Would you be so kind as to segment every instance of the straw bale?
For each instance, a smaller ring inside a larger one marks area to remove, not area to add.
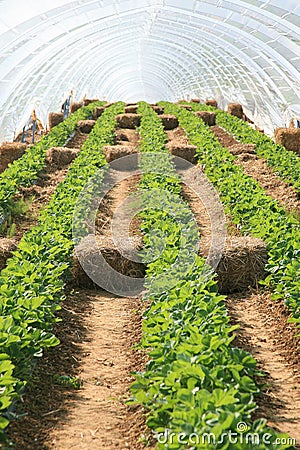
[[[79,130],[83,133],[90,133],[94,126],[96,122],[95,120],[79,120],[77,124]]]
[[[205,104],[209,106],[211,106],[217,108],[218,106],[217,101],[214,99],[206,99]]]
[[[177,128],[179,124],[177,117],[175,115],[161,114],[160,117],[165,130],[171,130]]]
[[[79,109],[83,106],[82,102],[73,102],[70,107],[70,113],[73,113]]]
[[[156,114],[160,115],[164,113],[164,111],[162,107],[156,105],[152,105],[152,109],[154,110]]]
[[[278,144],[282,145],[288,150],[290,150],[300,154],[300,128],[277,128],[274,133],[275,141]]]
[[[190,105],[180,104],[179,106],[182,108],[187,110],[188,111],[192,111],[192,107]]]
[[[95,120],[99,118],[102,115],[106,108],[105,106],[101,106],[101,107],[96,106],[94,109],[94,112],[93,117]]]
[[[13,256],[12,252],[17,249],[17,243],[12,239],[4,238],[0,238],[0,271],[4,269],[6,267],[6,263],[9,258]]]
[[[89,288],[97,288],[97,286],[91,279],[81,266],[79,259],[84,262],[84,266],[90,274],[95,276],[101,280],[101,274],[99,274],[99,252],[103,256],[109,265],[120,274],[133,278],[143,278],[145,275],[145,266],[140,262],[133,261],[130,259],[130,249],[128,252],[128,258],[119,252],[110,238],[101,237],[101,239],[97,239],[98,246],[90,245],[90,237],[87,235],[76,249],[73,262],[73,270],[72,268],[74,282],[78,287]],[[141,243],[137,241],[133,244],[137,250],[141,248]],[[103,276],[108,277],[107,272]]]
[[[170,152],[173,156],[177,156],[186,160],[192,163],[196,163],[196,157],[195,159],[196,151],[197,147],[195,146],[179,142],[172,141],[167,143],[167,147]]]
[[[137,104],[133,104],[135,105],[126,106],[124,111],[125,111],[126,114],[137,114],[138,106]]]
[[[80,150],[75,148],[59,147],[52,147],[46,151],[46,160],[48,164],[55,166],[55,168],[60,169],[71,163],[77,156]]]
[[[93,98],[95,99],[84,99],[84,106],[88,106],[89,104],[100,100],[97,98]]]
[[[136,131],[132,129],[116,129],[115,132],[115,136],[114,138],[115,144],[126,145],[128,145],[128,142],[134,142],[138,139],[138,135]]]
[[[138,151],[137,147],[130,145],[115,145],[113,146],[105,146],[103,147],[103,151],[106,161],[110,163],[111,162],[117,159],[130,155],[138,153]]]
[[[206,124],[209,126],[215,126],[216,122],[216,115],[214,112],[204,111],[198,111],[194,113],[195,116],[201,118],[204,122]]]
[[[140,126],[141,116],[142,115],[136,114],[121,114],[116,116],[117,123],[120,128],[134,129]]]
[[[241,237],[231,237],[227,238],[226,245],[220,262],[217,268],[219,291],[222,293],[240,292],[249,288],[250,287],[257,287],[259,280],[264,279],[266,276],[265,266],[268,260],[268,256],[265,243],[260,239],[247,236]]]
[[[28,146],[26,143],[14,142],[3,142],[0,147],[0,172],[2,172],[9,166],[7,165],[11,163],[15,160],[19,158],[23,155],[25,151]]]
[[[241,104],[237,103],[229,103],[228,106],[227,112],[230,114],[235,116],[241,119],[245,119],[244,118],[243,108]]]
[[[54,126],[55,126],[64,121],[63,113],[61,112],[57,113],[55,112],[50,112],[48,116],[48,123],[50,131]]]
[[[182,143],[188,144],[189,142],[189,140],[186,134],[184,129],[182,127],[178,127],[173,130],[166,131],[166,132],[168,139],[171,143],[173,140],[175,144],[179,142]]]

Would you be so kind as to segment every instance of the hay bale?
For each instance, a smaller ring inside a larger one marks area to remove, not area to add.
[[[80,150],[75,148],[61,147],[52,147],[47,150],[46,155],[46,159],[47,163],[53,166],[58,169],[60,169],[70,164],[77,156]]]
[[[195,116],[201,118],[204,122],[206,124],[209,126],[215,126],[216,122],[216,115],[214,112],[202,111],[198,111],[194,113]]]
[[[76,250],[73,261],[73,266],[72,271],[74,283],[79,287],[88,288],[97,288],[97,286],[88,275],[87,272],[92,276],[101,280],[101,273],[99,273],[99,252],[103,256],[108,264],[119,273],[132,278],[143,278],[145,275],[145,268],[144,264],[129,259],[119,252],[110,238],[101,236],[97,241],[97,248],[94,244],[93,238],[86,236],[76,248]],[[139,239],[135,240],[134,245],[137,250],[141,249],[141,243]],[[84,270],[79,261],[83,262],[84,267],[86,271]],[[130,255],[130,249],[126,254]],[[107,276],[106,270],[103,276]]]
[[[156,114],[160,115],[164,113],[164,112],[163,108],[156,105],[151,105],[153,110],[154,110]]]
[[[179,107],[180,107],[187,110],[188,111],[192,111],[192,107],[189,105],[180,104]]]
[[[162,121],[163,126],[165,130],[171,130],[177,128],[179,124],[177,117],[174,115],[163,114],[159,116]]]
[[[64,119],[63,114],[62,112],[58,113],[52,112],[48,114],[48,122],[49,130],[50,130],[57,125],[62,122],[63,122]]]
[[[102,115],[106,108],[106,106],[101,106],[103,107],[95,107],[94,109],[93,118],[96,120]]]
[[[167,143],[167,147],[170,152],[173,156],[177,156],[186,160],[194,164],[196,163],[196,157],[195,159],[196,151],[197,147],[195,146],[179,142],[172,141]]]
[[[4,238],[0,238],[0,271],[4,269],[6,266],[7,260],[13,256],[12,252],[16,250],[17,248],[17,243],[12,239]]]
[[[197,103],[201,103],[201,99],[199,98],[194,98],[190,100],[192,101],[190,102]]]
[[[282,145],[288,150],[289,150],[293,151],[300,155],[300,128],[277,128],[274,133],[275,141],[278,144]]]
[[[254,144],[242,144],[238,143],[228,147],[228,148],[233,155],[250,154],[256,154],[255,147],[256,149],[256,145]]]
[[[131,129],[116,129],[115,132],[114,141],[117,146],[118,144],[125,145],[123,144],[128,145],[128,142],[133,142],[138,141],[139,135],[138,137],[138,133],[135,130]]]
[[[83,106],[82,102],[73,102],[70,107],[70,113],[73,113],[79,109]]]
[[[96,122],[95,120],[80,120],[79,122],[78,120],[77,126],[81,133],[90,133],[94,126]]]
[[[130,145],[115,145],[113,146],[105,146],[103,147],[103,151],[106,161],[109,163],[118,159],[129,155],[135,154],[139,153],[137,147]]]
[[[97,98],[93,98],[95,99],[84,99],[83,104],[84,102],[84,106],[87,106],[92,103],[95,102],[99,101],[99,99]]]
[[[214,99],[206,99],[205,104],[209,106],[211,106],[217,108],[218,106],[217,101]]]
[[[136,114],[119,114],[121,115],[117,115],[116,118],[117,123],[120,128],[134,129],[140,126],[141,116],[142,115]]]
[[[240,292],[249,288],[250,287],[257,287],[259,280],[264,279],[267,275],[265,268],[268,258],[266,244],[260,239],[246,236],[244,237],[227,237],[225,249],[217,269],[219,292],[228,294],[226,293]]]
[[[229,103],[228,106],[227,112],[232,115],[237,117],[241,119],[245,119],[244,118],[243,108],[241,104],[237,103]]]
[[[176,144],[176,143],[189,144],[189,140],[186,134],[184,129],[182,127],[178,127],[173,130],[166,131],[167,136],[170,143],[172,142]]]
[[[15,142],[3,142],[0,147],[0,172],[2,172],[9,166],[7,165],[11,163],[15,160],[19,158],[24,154],[26,149],[29,146],[25,143]]]
[[[126,106],[124,111],[125,111],[126,114],[137,114],[138,106],[137,104],[133,104],[135,105]]]

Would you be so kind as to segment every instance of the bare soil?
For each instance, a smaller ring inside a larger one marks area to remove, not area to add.
[[[258,362],[258,368],[264,371],[266,376],[259,380],[264,384],[262,397],[257,398],[259,408],[255,414],[256,418],[265,417],[269,426],[274,428],[281,432],[287,433],[300,444],[300,367],[299,340],[296,336],[297,332],[293,324],[288,323],[289,313],[287,309],[282,303],[271,300],[269,293],[261,293],[253,291],[232,295],[227,298],[226,305],[234,324],[239,323],[240,327],[236,332],[236,337],[234,344],[250,352]]]
[[[129,372],[141,368],[144,358],[142,354],[132,349],[132,345],[140,340],[141,301],[133,298],[119,298],[103,292],[90,294],[89,299],[91,310],[90,314],[84,317],[84,323],[87,331],[86,336],[79,344],[79,352],[83,355],[78,373],[82,386],[77,392],[74,398],[68,399],[65,405],[68,411],[67,417],[60,421],[56,429],[51,430],[48,441],[49,448],[63,450],[76,449],[81,450],[129,448],[138,450],[145,447],[143,443],[139,442],[144,426],[141,412],[136,408],[131,408],[123,402],[129,397],[129,387],[133,379]]]
[[[143,414],[139,408],[125,405],[124,400],[129,397],[129,386],[133,379],[131,371],[143,369],[145,354],[131,347],[140,340],[140,328],[141,314],[146,306],[140,300],[132,298],[128,299],[114,297],[108,293],[82,290],[73,293],[69,292],[58,315],[63,320],[56,325],[54,331],[62,343],[58,347],[48,350],[38,362],[32,382],[26,392],[23,404],[19,406],[18,412],[25,415],[18,421],[12,422],[8,429],[8,434],[15,444],[15,450],[86,449],[92,450],[126,448],[137,450],[144,449],[144,444],[139,442],[140,436],[144,434],[146,439],[151,441],[151,437],[146,429]],[[65,384],[54,382],[60,375],[79,378],[81,387],[79,391]]]
[[[288,211],[295,212],[300,212],[300,200],[298,195],[294,188],[279,178],[268,165],[265,159],[256,156],[247,152],[247,146],[245,146],[245,152],[240,154],[234,163],[242,167],[245,173],[255,179],[265,190],[267,195],[278,201],[281,206]],[[225,146],[230,152],[230,147],[239,143],[232,136],[219,126],[215,126],[210,128],[224,148]]]

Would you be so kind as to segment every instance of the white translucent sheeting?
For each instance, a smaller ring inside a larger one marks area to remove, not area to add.
[[[134,101],[142,99],[152,102],[164,99],[173,101],[182,98],[200,97],[204,100],[208,97],[216,98],[222,108],[226,108],[228,103],[234,101],[242,103],[247,115],[271,134],[276,126],[286,125],[291,117],[300,114],[300,0],[71,0],[32,0],[25,2],[18,0],[1,0],[0,8],[0,140],[9,139],[24,125],[33,107],[37,109],[39,117],[45,122],[49,111],[58,110],[66,95],[72,87],[77,101],[85,95],[113,100]]]

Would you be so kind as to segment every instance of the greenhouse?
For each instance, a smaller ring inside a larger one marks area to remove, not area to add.
[[[300,449],[300,120],[300,0],[29,0],[0,0],[0,446],[5,450],[217,449],[264,450]]]

